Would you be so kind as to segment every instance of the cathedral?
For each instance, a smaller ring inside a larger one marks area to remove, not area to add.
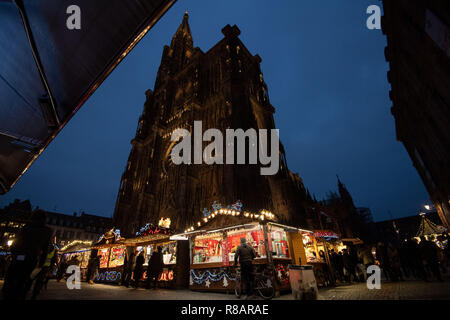
[[[240,31],[237,26],[226,25],[222,30],[224,38],[206,52],[194,46],[186,12],[180,25],[174,35],[169,46],[165,46],[153,90],[147,90],[143,113],[139,119],[135,138],[131,141],[132,147],[125,170],[122,176],[114,214],[114,223],[126,237],[133,234],[147,223],[157,223],[161,217],[170,218],[174,229],[182,230],[202,219],[204,210],[211,207],[214,202],[224,206],[232,204],[239,200],[246,211],[268,210],[275,214],[279,222],[306,227],[307,223],[305,204],[307,193],[299,176],[288,169],[283,144],[279,148],[279,169],[277,175],[265,176],[260,174],[261,164],[187,164],[175,165],[171,160],[171,151],[176,142],[171,140],[172,133],[179,128],[193,131],[194,121],[202,121],[203,131],[214,127],[225,133],[226,129],[275,129],[274,116],[275,109],[270,103],[267,86],[260,68],[261,58],[251,53],[239,39]]]

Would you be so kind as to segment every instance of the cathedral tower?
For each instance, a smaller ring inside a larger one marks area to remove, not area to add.
[[[149,222],[157,222],[160,217],[170,217],[174,228],[182,230],[202,219],[202,208],[210,208],[214,200],[225,206],[241,199],[244,209],[250,211],[269,210],[278,216],[280,221],[301,225],[304,211],[301,204],[306,195],[301,179],[288,170],[283,148],[280,142],[280,169],[275,176],[261,176],[260,165],[195,164],[187,165],[174,165],[170,156],[171,150],[175,143],[171,139],[172,132],[179,128],[186,129],[193,133],[194,121],[201,120],[203,129],[216,128],[225,133],[226,129],[274,129],[274,108],[270,103],[267,89],[260,67],[261,58],[257,55],[252,55],[239,39],[240,30],[235,26],[228,25],[221,30],[225,37],[206,52],[194,46],[186,12],[169,46],[165,45],[153,92],[148,89],[144,106],[125,171],[122,176],[114,216],[115,223],[125,235],[131,235],[140,227]]]

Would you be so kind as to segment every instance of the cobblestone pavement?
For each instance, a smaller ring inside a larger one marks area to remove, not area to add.
[[[412,280],[400,282],[382,282],[380,290],[369,290],[365,283],[338,286],[333,288],[325,289],[320,289],[320,299],[323,300],[418,300],[442,300],[440,299],[450,300],[450,279],[446,279],[446,282],[436,282],[412,281]]]
[[[82,281],[80,290],[69,290],[64,282],[59,283],[50,279],[47,290],[43,290],[37,300],[92,300],[96,299],[103,300],[209,300],[236,300],[237,298],[231,294],[202,292],[196,292],[188,290],[166,290],[162,289],[152,290],[128,288],[118,286],[102,284],[96,284],[90,285]],[[427,283],[422,281],[388,282],[382,282],[381,290],[368,290],[365,283],[360,283],[348,285],[341,285],[333,288],[323,289],[319,289],[319,300],[386,300],[431,299],[435,300],[442,299],[446,299],[450,300],[450,279],[446,279],[446,282],[431,282]],[[275,300],[293,300],[292,294],[283,294]],[[3,286],[3,281],[0,281],[0,286]]]

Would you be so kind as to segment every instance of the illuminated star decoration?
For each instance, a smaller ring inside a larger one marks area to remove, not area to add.
[[[228,282],[226,277],[224,277],[223,286],[226,287],[227,287],[229,283]]]
[[[205,286],[209,288],[211,283],[210,282],[208,278],[205,282]]]

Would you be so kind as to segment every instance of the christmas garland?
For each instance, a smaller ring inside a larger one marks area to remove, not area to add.
[[[212,273],[208,270],[198,275],[197,276],[194,270],[191,270],[191,274],[192,280],[195,284],[200,285],[204,283],[208,280],[215,282],[221,281],[225,276],[228,280],[234,281],[237,279],[232,277],[224,271],[217,273]]]

